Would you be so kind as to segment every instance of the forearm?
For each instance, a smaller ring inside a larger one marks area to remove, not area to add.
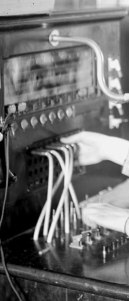
[[[105,145],[105,155],[107,159],[122,166],[123,166],[125,160],[129,151],[129,141],[121,138],[109,136],[107,143],[107,145]]]

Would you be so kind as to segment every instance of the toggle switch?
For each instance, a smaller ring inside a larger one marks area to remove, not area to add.
[[[94,238],[97,240],[101,240],[102,236],[101,238],[100,230],[99,226],[95,231]]]
[[[91,236],[91,232],[86,232],[84,237],[83,238],[84,243],[90,245],[92,245],[93,242]]]

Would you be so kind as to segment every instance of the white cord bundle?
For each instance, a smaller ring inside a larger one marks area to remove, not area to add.
[[[80,219],[80,211],[77,198],[72,184],[71,181],[72,176],[73,172],[73,147],[69,145],[66,146],[62,145],[52,145],[49,149],[48,151],[33,151],[32,154],[36,155],[45,156],[48,158],[49,166],[47,197],[47,199],[45,205],[44,205],[37,222],[34,233],[33,238],[35,241],[38,240],[40,230],[44,220],[43,235],[47,237],[47,243],[51,243],[54,233],[59,217],[61,214],[63,206],[64,204],[65,212],[65,233],[69,233],[70,229],[69,224],[70,224],[69,217],[70,216],[69,209],[68,191],[70,192],[71,198],[74,204],[76,212],[78,219]],[[64,185],[63,189],[55,214],[51,223],[50,228],[49,228],[51,208],[52,204],[52,199],[60,184],[63,178],[64,176]],[[59,163],[61,168],[61,172],[56,182],[53,187],[53,175],[54,171],[53,158],[54,157],[57,159]],[[64,155],[64,161],[60,153],[61,151]]]
[[[41,212],[38,220],[36,225],[33,237],[34,240],[38,240],[39,234],[44,218],[45,216],[44,227],[43,232],[44,236],[47,236],[48,232],[49,223],[51,208],[52,197],[53,179],[54,167],[53,162],[53,158],[51,154],[47,151],[43,152],[44,151],[33,151],[33,154],[41,156],[46,156],[48,158],[49,164],[48,181],[47,198],[46,202]]]

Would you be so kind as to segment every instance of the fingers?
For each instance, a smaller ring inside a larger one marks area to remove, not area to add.
[[[92,132],[87,131],[84,131],[80,132],[76,134],[66,137],[63,137],[60,139],[62,143],[67,143],[65,144],[69,143],[67,144],[72,143],[76,143],[89,144],[93,143],[99,139],[97,138],[103,135],[101,134],[100,134]]]
[[[84,223],[88,226],[92,228],[92,229],[97,227],[97,225],[94,219],[92,221],[91,217],[89,220],[89,218],[82,215],[82,219]]]
[[[69,144],[82,142],[82,140],[83,142],[84,132],[80,132],[78,133],[67,137],[63,137],[59,140],[63,143],[67,143],[66,144],[68,143]]]
[[[89,204],[83,209],[82,217],[83,215],[83,220],[86,224],[87,223],[87,219],[95,223],[96,224],[101,226],[105,228],[111,229],[117,231],[124,232],[125,221],[129,215],[129,210],[125,209],[122,209],[109,204],[103,203],[105,204],[99,203],[95,203],[97,204],[92,203],[90,204]]]
[[[107,202],[115,206],[123,208],[127,208],[128,210],[129,206],[129,180],[127,180],[122,183],[113,188],[113,189],[103,196],[103,201],[106,202]]]
[[[99,202],[97,203],[93,203],[87,204],[86,210],[90,213],[88,214],[92,213],[90,214],[101,214],[109,216],[107,215],[109,214],[115,216],[121,216],[125,214],[126,213],[128,213],[129,215],[129,211],[128,209],[120,208],[108,203],[103,203]]]
[[[84,144],[89,144],[98,142],[98,139],[101,139],[103,142],[105,139],[106,135],[105,135],[99,133],[87,131],[83,131],[78,133],[67,137],[63,137],[60,139],[62,143],[78,143],[80,142]]]

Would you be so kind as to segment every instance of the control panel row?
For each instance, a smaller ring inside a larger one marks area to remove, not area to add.
[[[21,129],[24,131],[31,127],[34,129],[35,128],[39,125],[43,126],[47,123],[53,124],[56,121],[61,121],[67,118],[68,119],[69,119],[75,116],[75,107],[73,104],[72,106],[68,106],[65,108],[60,108],[57,110],[50,111],[50,109],[48,112],[42,113],[38,116],[39,115],[31,115],[30,119],[26,114],[26,118],[21,119],[20,124]],[[13,135],[15,135],[16,130],[19,128],[19,122],[14,121],[11,127]]]
[[[20,116],[24,114],[36,112],[38,111],[47,109],[59,106],[72,104],[78,102],[86,100],[89,96],[95,95],[95,89],[92,85],[90,88],[84,87],[80,89],[77,91],[75,90],[68,93],[59,94],[51,96],[52,97],[42,97],[33,99],[29,101],[30,100],[25,101],[21,101],[17,103],[11,103],[7,106],[5,106],[6,113],[9,114],[17,114]]]

